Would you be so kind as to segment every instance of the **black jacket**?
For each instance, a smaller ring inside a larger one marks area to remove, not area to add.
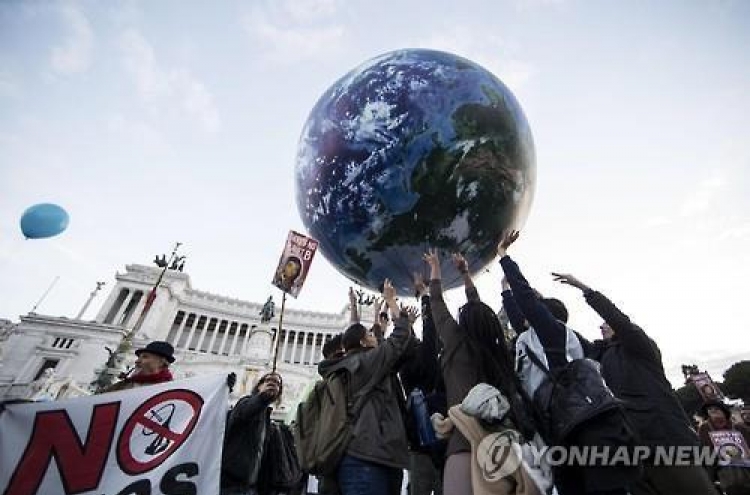
[[[540,300],[537,294],[525,278],[517,264],[507,255],[501,258],[499,262],[513,293],[503,292],[503,304],[512,327],[519,334],[527,329],[522,325],[525,318],[534,329],[544,349],[550,371],[566,367],[567,361],[564,350],[566,346],[567,332],[565,324],[558,321]]]
[[[655,343],[640,327],[636,325],[608,299],[598,291],[588,291],[584,294],[588,304],[604,319],[615,332],[615,337],[606,341],[600,340],[591,343],[581,339],[587,356],[600,362],[603,377],[615,395],[623,401],[627,413],[642,442],[647,445],[698,445],[698,438],[691,429],[689,421],[664,373],[660,350]]]
[[[419,388],[427,395],[434,392],[439,383],[440,372],[439,357],[441,347],[432,317],[429,296],[424,295],[421,300],[422,325],[422,340],[414,338],[405,355],[399,370],[399,374],[405,391],[407,395],[415,388]]]
[[[375,348],[351,351],[341,359],[324,361],[319,364],[318,371],[323,378],[337,370],[346,369],[351,375],[350,390],[354,391],[354,400],[358,397],[357,392],[366,388],[371,389],[353,426],[353,437],[346,451],[347,455],[369,462],[404,469],[408,468],[408,451],[405,430],[398,395],[402,392],[395,376],[396,366],[410,342],[410,325],[404,313],[396,321],[392,334]]]
[[[228,415],[222,456],[221,483],[222,488],[238,488],[246,490],[257,483],[262,458],[265,444],[265,439],[270,423],[270,398],[263,394],[255,394],[248,396],[242,397]]]
[[[445,395],[445,387],[442,381],[439,359],[441,347],[431,313],[430,299],[427,294],[421,297],[422,331],[422,340],[414,338],[402,358],[402,363],[399,368],[399,374],[402,385],[408,399],[412,391],[418,388],[424,393],[429,414],[437,412],[447,416],[447,407]],[[417,428],[412,411],[407,409],[407,419],[405,423],[410,447],[413,451],[432,453],[432,449],[419,446]]]

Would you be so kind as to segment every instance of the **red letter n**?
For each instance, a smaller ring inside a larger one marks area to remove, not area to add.
[[[86,441],[82,444],[66,410],[45,411],[37,413],[29,441],[21,458],[17,465],[4,495],[35,495],[48,469],[51,460],[54,456],[67,495],[71,495],[96,489],[100,481],[112,441],[119,411],[119,402],[95,405],[89,426]]]

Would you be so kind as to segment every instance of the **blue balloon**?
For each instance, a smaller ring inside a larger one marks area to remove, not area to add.
[[[69,223],[69,215],[64,209],[57,205],[48,203],[43,203],[29,207],[23,214],[20,220],[20,226],[24,236],[28,239],[35,239],[53,237],[63,232],[67,227]]]

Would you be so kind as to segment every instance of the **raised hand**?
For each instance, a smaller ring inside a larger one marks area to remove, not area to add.
[[[461,253],[453,253],[452,258],[454,264],[457,270],[462,274],[468,274],[468,264],[467,262]]]
[[[385,279],[383,286],[383,297],[387,303],[396,299],[396,293],[395,289],[392,285],[390,279]]]
[[[497,253],[501,258],[507,254],[507,250],[518,238],[521,232],[514,230],[504,233],[504,234],[499,243],[497,249]]]
[[[357,295],[352,287],[349,287],[349,291],[348,296],[349,296],[350,316],[350,324],[359,323],[358,304],[358,300]]]
[[[440,262],[438,254],[436,249],[431,249],[423,255],[423,260],[427,263],[430,268],[431,273],[429,277],[433,280],[437,280],[441,279],[441,275]]]
[[[405,311],[407,313],[409,322],[413,325],[419,317],[419,310],[414,306],[401,305],[401,311]]]
[[[588,286],[583,283],[578,279],[572,275],[568,274],[564,274],[552,272],[553,279],[558,282],[575,287],[583,291],[590,290]]]
[[[385,279],[383,289],[383,296],[391,314],[391,318],[395,320],[399,317],[400,313],[400,309],[397,303],[396,298],[396,292],[394,287],[389,279]]]

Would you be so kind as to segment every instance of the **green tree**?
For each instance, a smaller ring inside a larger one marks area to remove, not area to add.
[[[750,360],[738,362],[729,367],[723,374],[724,382],[722,389],[727,396],[736,399],[742,399],[746,405],[750,405]]]

